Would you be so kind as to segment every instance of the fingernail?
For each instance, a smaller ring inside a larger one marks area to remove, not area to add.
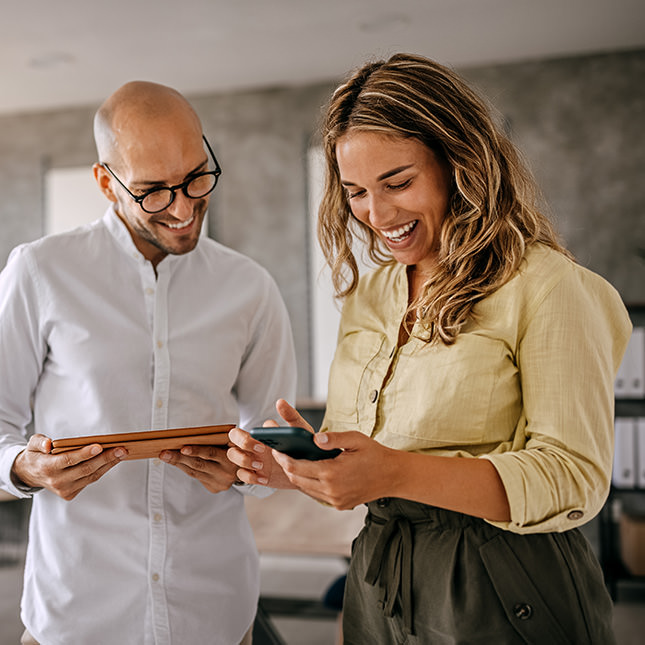
[[[162,452],[159,457],[162,461],[167,462],[171,461],[170,460],[170,454],[166,452]]]
[[[255,452],[257,452],[261,454],[265,452],[265,445],[261,443],[257,443],[259,444],[255,444],[253,448]]]
[[[126,450],[122,448],[116,448],[114,454],[118,459],[120,459],[126,456],[127,454]]]
[[[329,439],[329,437],[324,433],[321,433],[317,434],[317,439],[318,443],[328,443]]]
[[[268,479],[263,477],[259,478],[258,479],[258,483],[260,483],[262,485],[267,485],[268,483]]]
[[[261,470],[263,466],[264,465],[260,462],[253,462],[252,464],[252,468],[256,470]]]
[[[185,455],[190,455],[192,454],[192,450],[191,447],[187,446],[181,449],[181,453]]]
[[[91,449],[91,455],[94,456],[95,456],[101,453],[102,452],[102,448],[98,445],[94,445]]]

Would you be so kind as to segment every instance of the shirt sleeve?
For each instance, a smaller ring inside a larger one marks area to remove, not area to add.
[[[33,491],[24,487],[18,487],[12,482],[10,474],[14,460],[27,444],[28,428],[32,418],[30,401],[37,384],[42,365],[46,355],[46,343],[40,333],[36,271],[27,247],[18,247],[11,255],[5,268],[0,275],[0,373],[0,487],[16,497],[28,497]]]
[[[517,355],[524,407],[515,442],[525,444],[516,450],[483,456],[492,462],[501,477],[510,504],[511,522],[494,524],[518,533],[531,532],[564,531],[587,522],[598,513],[606,499],[610,484],[613,456],[614,404],[614,378],[629,338],[631,326],[627,312],[617,292],[599,276],[576,266],[554,285],[527,316]]]

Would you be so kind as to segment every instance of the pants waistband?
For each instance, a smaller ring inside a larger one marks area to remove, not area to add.
[[[478,518],[460,513],[398,498],[382,498],[367,504],[368,510],[366,522],[373,522],[377,524],[385,524],[391,519],[397,517],[403,517],[412,524],[429,524],[434,526],[438,529],[463,528],[474,526],[489,527],[489,524]]]

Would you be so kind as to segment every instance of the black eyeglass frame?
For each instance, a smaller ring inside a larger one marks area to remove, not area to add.
[[[195,174],[185,181],[177,185],[171,186],[165,186],[151,189],[140,195],[133,194],[130,190],[119,178],[113,171],[106,162],[100,162],[100,165],[106,169],[140,207],[145,213],[154,214],[160,212],[166,209],[174,202],[176,195],[176,191],[181,189],[185,196],[191,199],[199,199],[211,193],[217,185],[219,177],[222,173],[221,168],[206,137],[202,134],[202,138],[210,154],[215,166],[214,170],[201,172]],[[211,189],[202,195],[195,197],[188,194],[186,189],[189,184],[197,178],[208,175],[214,175],[215,181]],[[166,191],[170,191],[171,195],[170,201],[163,208],[153,211],[146,209],[143,205],[143,201],[150,195],[161,190]]]

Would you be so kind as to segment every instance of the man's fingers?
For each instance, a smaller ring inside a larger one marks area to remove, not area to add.
[[[51,450],[51,439],[41,434],[35,434],[30,437],[28,442],[27,449],[33,451],[44,453],[49,453]]]

